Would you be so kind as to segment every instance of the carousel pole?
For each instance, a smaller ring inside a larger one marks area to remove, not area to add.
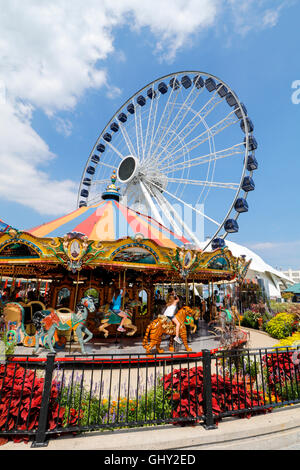
[[[194,277],[193,280],[193,307],[195,307],[195,290]]]
[[[189,297],[188,286],[188,282],[186,277],[185,282],[186,298],[186,305],[190,304],[189,303]]]
[[[124,311],[125,300],[125,296],[126,280],[126,269],[124,269],[123,282],[123,287],[122,304],[122,311]],[[118,349],[123,349],[123,344],[122,346],[121,340]],[[119,284],[121,281],[121,273],[119,273]],[[124,333],[121,333],[121,337],[122,335]],[[116,338],[116,343],[117,341],[117,336]]]
[[[76,286],[74,300],[74,305],[73,303],[74,307],[73,306],[74,313],[75,311],[77,301],[78,291],[79,281],[80,275],[78,270],[77,272],[77,277]]]
[[[141,288],[142,292],[142,300],[143,298],[143,289],[144,291],[143,282],[144,278],[143,276],[143,272],[142,274],[142,287],[141,285],[142,289]],[[142,339],[144,336],[144,320],[142,320]],[[148,294],[147,296],[147,304],[148,302]]]
[[[124,292],[126,284],[126,268],[124,271],[123,284],[123,288],[122,303],[122,309],[124,309],[125,297]]]
[[[78,270],[77,272],[77,278],[75,292],[74,300],[74,304],[73,311],[75,312],[77,301],[78,291],[79,281],[80,275]],[[71,352],[71,345],[74,340],[74,331],[72,328],[70,338],[70,342],[69,355]]]
[[[10,292],[10,296],[11,296],[15,289],[15,264],[13,267],[13,274],[11,287]]]
[[[211,284],[209,281],[209,297],[210,299],[209,308],[210,322],[212,319],[212,300],[213,302],[212,295]]]

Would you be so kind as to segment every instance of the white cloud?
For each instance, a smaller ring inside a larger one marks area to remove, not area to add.
[[[285,268],[290,267],[294,269],[300,269],[300,259],[299,255],[300,249],[300,240],[292,240],[294,241],[278,242],[264,242],[250,243],[246,245],[251,249],[259,254],[273,266],[281,266]]]
[[[9,200],[30,207],[38,212],[42,214],[57,214],[60,210],[61,205],[65,209],[70,210],[75,208],[74,205],[75,186],[73,182],[69,180],[60,181],[50,180],[45,169],[45,164],[52,160],[55,156],[50,150],[47,145],[32,128],[30,122],[25,119],[21,120],[11,105],[7,104],[5,106],[0,104],[0,140],[1,144],[0,151],[0,196],[2,201]],[[44,170],[39,169],[44,167]]]
[[[297,241],[281,242],[260,242],[248,245],[251,249],[256,250],[294,250],[298,248],[300,248],[300,240],[295,240]]]
[[[233,23],[234,23],[234,31],[244,36],[251,31],[257,31],[276,26],[278,22],[281,10],[291,4],[290,0],[248,0],[244,1],[238,0],[228,0],[228,4]]]
[[[71,135],[72,131],[72,122],[68,119],[64,119],[60,117],[55,117],[55,127],[58,133],[59,133],[65,136],[65,137],[69,137]]]
[[[32,128],[32,118],[36,109],[40,109],[54,120],[57,131],[68,137],[72,130],[72,121],[59,117],[59,112],[74,109],[86,90],[107,87],[107,94],[111,96],[108,86],[110,82],[105,62],[115,51],[114,36],[118,27],[126,27],[137,33],[146,28],[152,33],[155,54],[163,60],[173,60],[179,49],[188,44],[191,36],[215,25],[226,5],[225,0],[103,0],[72,0],[27,0],[21,4],[19,0],[0,0],[0,102],[2,110],[0,121],[0,161],[1,165],[0,186],[0,197],[23,204],[45,214],[58,214],[70,209],[76,202],[76,184],[66,179],[55,181],[47,175],[47,166],[55,157],[48,145]],[[241,14],[257,8],[252,0],[242,1],[230,0],[231,7],[235,14],[235,21],[239,20]],[[274,25],[278,18],[269,9],[265,14],[265,25]],[[111,84],[114,95],[122,93],[120,89]],[[125,59],[124,51],[119,53],[120,61]],[[245,15],[250,21],[253,16]],[[244,20],[242,28],[246,29]]]

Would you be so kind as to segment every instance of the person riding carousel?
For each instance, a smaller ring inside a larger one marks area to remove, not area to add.
[[[173,292],[173,293],[168,294],[167,305],[167,307],[165,311],[164,310],[164,315],[168,317],[171,321],[172,320],[176,327],[176,331],[174,340],[178,343],[182,345],[182,341],[179,335],[180,326],[180,322],[179,321],[175,316],[176,311],[178,305],[177,305],[180,300],[178,296],[176,295],[174,291]]]
[[[127,318],[127,314],[123,311],[121,310],[122,300],[122,299],[125,294],[125,288],[121,290],[120,288],[115,288],[114,291],[113,296],[110,303],[110,308],[115,314],[119,315],[122,319],[117,331],[123,332],[127,331],[123,328],[123,324],[126,318]]]

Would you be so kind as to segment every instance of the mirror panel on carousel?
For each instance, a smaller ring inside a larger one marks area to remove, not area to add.
[[[103,303],[103,288],[100,288],[100,293],[99,290],[95,287],[89,287],[89,288],[83,291],[81,297],[91,296],[93,298],[96,309],[95,312],[89,312],[86,324],[88,329],[92,332],[94,337],[100,336],[99,335],[100,317],[99,312],[99,308]]]
[[[60,289],[57,295],[56,304],[56,308],[70,308],[70,294],[71,294],[69,289],[65,287],[64,287]]]
[[[138,298],[139,304],[136,309],[136,325],[138,329],[138,335],[139,333],[142,337],[150,321],[149,316],[150,311],[149,307],[149,303],[150,297],[148,292],[146,289],[142,289],[138,291]]]

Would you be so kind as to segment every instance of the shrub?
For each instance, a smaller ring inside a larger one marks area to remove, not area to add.
[[[96,425],[105,425],[116,428],[128,427],[132,422],[135,426],[137,422],[146,421],[145,425],[152,420],[166,419],[171,416],[171,405],[163,388],[162,383],[158,383],[155,387],[151,387],[147,392],[131,399],[124,397],[113,399],[106,398],[100,399],[78,384],[74,386],[73,391],[68,387],[62,387],[59,401],[64,410],[64,419],[63,426],[77,425],[81,427]]]
[[[172,415],[173,418],[186,418],[187,422],[197,422],[204,413],[203,380],[203,368],[199,366],[193,368],[176,370],[166,375],[163,379],[164,386],[166,391],[169,395],[173,410]],[[238,415],[241,417],[249,417],[259,411],[248,410],[250,408],[260,406],[264,404],[262,393],[248,388],[245,385],[243,380],[232,379],[216,374],[212,374],[211,378],[212,388],[212,403],[213,413],[218,421],[220,418],[220,414],[240,409],[245,409],[245,413]],[[264,414],[267,410],[261,410]]]
[[[293,384],[299,387],[300,373],[300,369],[298,365],[294,363],[293,351],[288,351],[284,352],[279,350],[263,357],[265,378],[265,381],[268,387],[269,392],[277,394],[278,399],[284,400],[288,398],[293,391]],[[289,386],[290,391],[287,390]]]
[[[295,327],[295,316],[284,312],[278,314],[273,318],[266,324],[265,329],[268,334],[274,338],[279,339],[285,338],[291,335]]]
[[[300,333],[298,330],[296,333],[295,331],[292,335],[280,340],[275,346],[276,347],[282,346],[283,347],[290,347],[294,345],[297,341],[300,345]]]
[[[243,317],[241,323],[241,325],[249,328],[257,329],[259,328],[258,319],[262,316],[258,313],[254,312],[250,310],[248,310],[244,312]]]
[[[0,365],[0,388],[1,392],[0,409],[0,431],[15,431],[14,441],[18,442],[21,440],[29,441],[27,436],[22,439],[18,435],[27,430],[32,431],[37,429],[40,412],[44,382],[44,378],[38,378],[33,370],[28,370],[16,364]],[[51,390],[48,419],[48,429],[53,430],[62,420],[64,410],[60,409],[56,400],[58,396],[58,389],[57,384],[53,382]]]

